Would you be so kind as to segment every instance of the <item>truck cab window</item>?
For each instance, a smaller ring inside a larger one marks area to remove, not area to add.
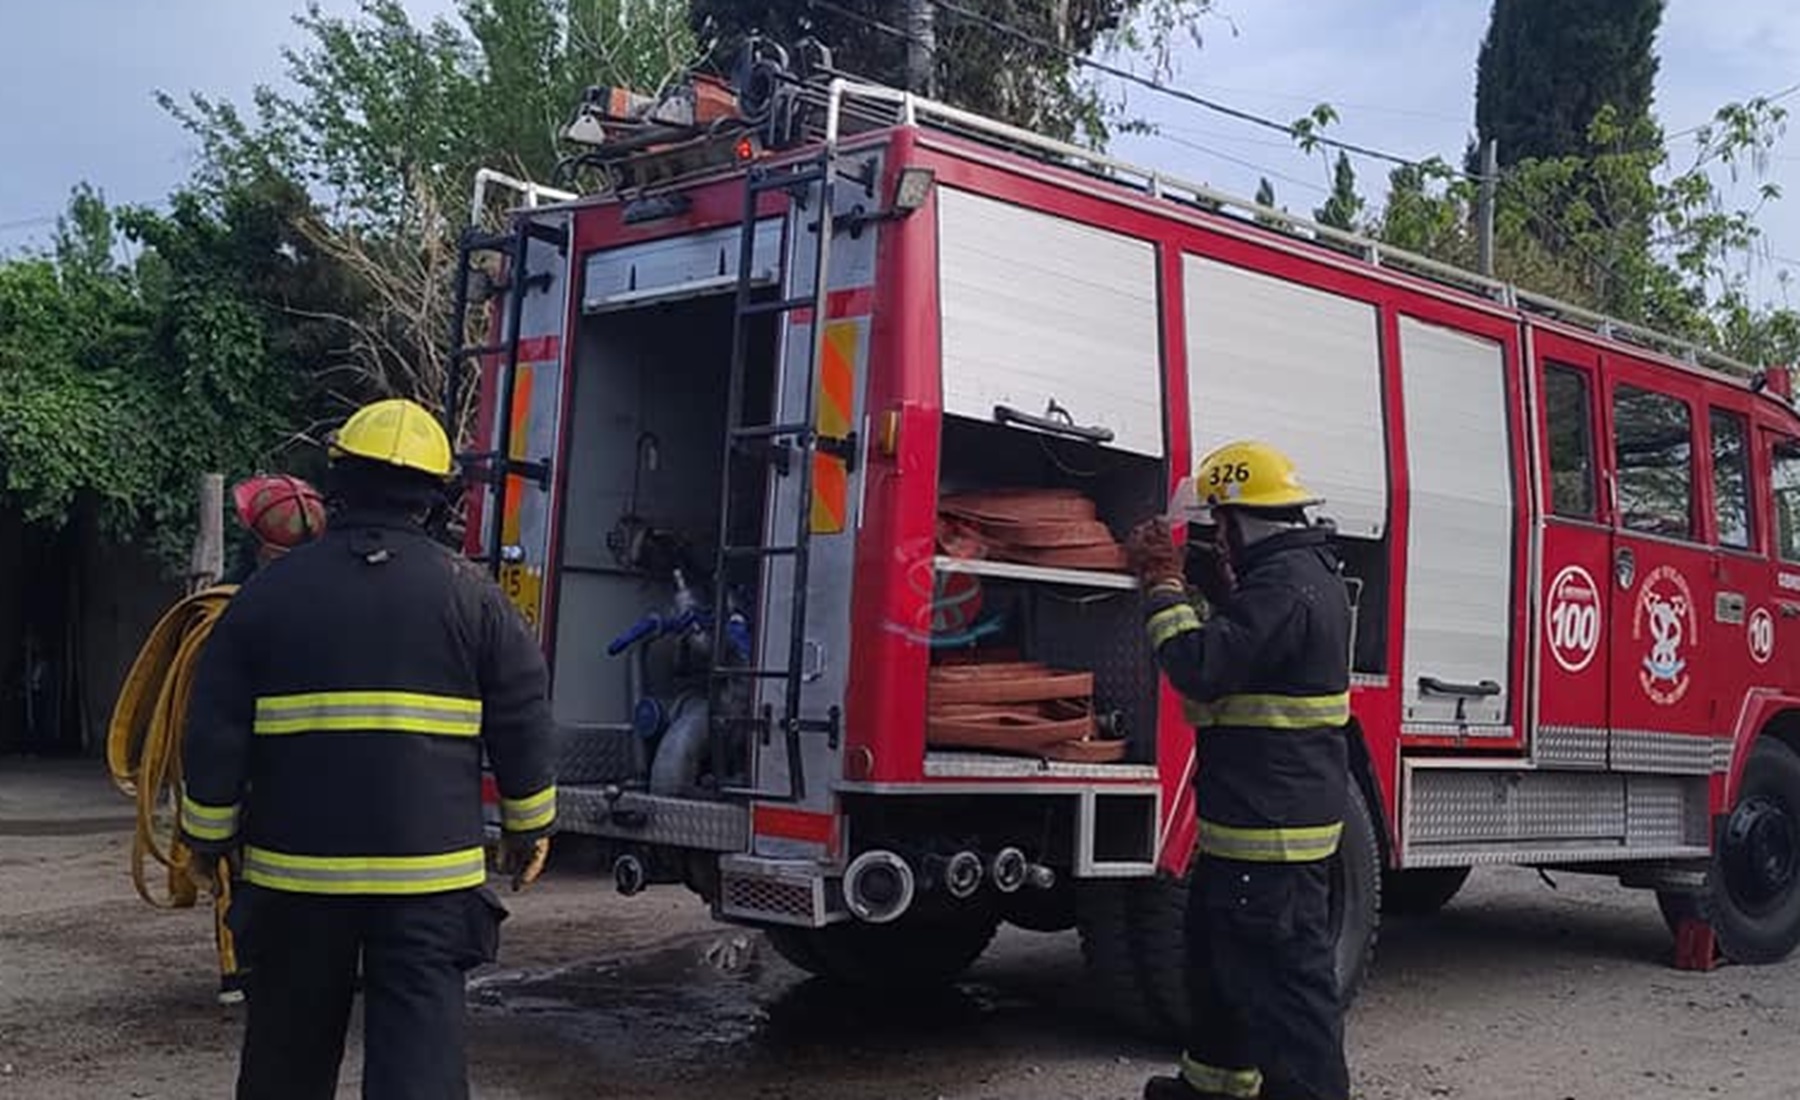
[[[1713,467],[1714,507],[1718,541],[1721,546],[1747,550],[1753,546],[1753,515],[1749,506],[1749,484],[1747,439],[1748,431],[1746,419],[1741,415],[1714,407],[1710,412],[1710,421]]]
[[[1778,553],[1783,561],[1800,564],[1800,443],[1788,440],[1776,444],[1772,454],[1771,471],[1774,522]]]
[[[1693,451],[1691,413],[1687,403],[1675,397],[1622,384],[1615,389],[1613,406],[1616,447],[1619,523],[1624,529],[1659,536],[1686,539],[1694,538],[1692,468]]]
[[[1552,513],[1571,518],[1596,519],[1595,481],[1589,383],[1586,374],[1575,369],[1558,365],[1547,365],[1545,369],[1545,398],[1551,486]]]

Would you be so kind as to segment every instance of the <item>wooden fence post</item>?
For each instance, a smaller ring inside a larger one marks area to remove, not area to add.
[[[205,473],[200,477],[198,526],[189,570],[190,594],[218,583],[224,572],[224,481],[222,473]]]

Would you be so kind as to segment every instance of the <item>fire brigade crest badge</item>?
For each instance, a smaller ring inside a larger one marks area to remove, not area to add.
[[[1650,572],[1639,588],[1634,617],[1633,639],[1647,644],[1647,650],[1641,662],[1639,681],[1647,696],[1658,705],[1672,706],[1684,698],[1691,685],[1691,675],[1686,650],[1697,640],[1697,625],[1691,592],[1684,576],[1673,567],[1664,565]]]

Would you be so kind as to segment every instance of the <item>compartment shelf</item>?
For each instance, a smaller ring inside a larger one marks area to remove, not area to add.
[[[941,573],[958,573],[1059,585],[1104,589],[1133,590],[1138,587],[1138,579],[1128,574],[1097,571],[1042,567],[1002,561],[937,556],[934,561],[936,570]]]
[[[931,749],[926,753],[924,775],[932,779],[1103,779],[1121,781],[1154,782],[1160,775],[1155,765],[1127,763],[1084,764],[1013,755],[940,749]]]

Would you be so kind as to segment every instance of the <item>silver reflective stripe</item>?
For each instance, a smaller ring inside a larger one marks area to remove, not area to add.
[[[1222,825],[1202,819],[1199,824],[1199,850],[1203,853],[1229,859],[1254,862],[1310,862],[1326,858],[1336,852],[1343,830],[1342,822],[1313,826],[1266,827],[1238,827]]]
[[[1228,1069],[1212,1066],[1194,1059],[1184,1053],[1180,1065],[1181,1077],[1196,1091],[1206,1094],[1251,1100],[1259,1096],[1264,1081],[1258,1069]]]
[[[220,841],[230,839],[236,832],[240,810],[238,805],[215,806],[195,801],[183,791],[180,802],[180,820],[182,829],[191,837],[204,841]]]
[[[1245,694],[1225,696],[1211,703],[1190,703],[1185,709],[1189,720],[1197,725],[1238,726],[1261,728],[1289,729],[1342,725],[1349,721],[1350,713],[1348,692],[1314,696],[1290,696],[1271,694]]]
[[[244,876],[253,883],[277,889],[301,892],[354,894],[371,893],[423,893],[457,889],[481,884],[486,878],[485,852],[480,847],[439,855],[404,857],[310,857],[294,856],[251,847],[244,852]]]
[[[1184,603],[1168,607],[1150,616],[1146,624],[1146,629],[1152,648],[1157,649],[1176,636],[1201,629],[1202,624],[1198,614],[1192,606]]]
[[[455,736],[477,736],[481,728],[481,705],[480,700],[406,692],[349,691],[260,698],[256,704],[255,732],[262,734],[300,733],[333,730],[357,730],[411,732]]]

